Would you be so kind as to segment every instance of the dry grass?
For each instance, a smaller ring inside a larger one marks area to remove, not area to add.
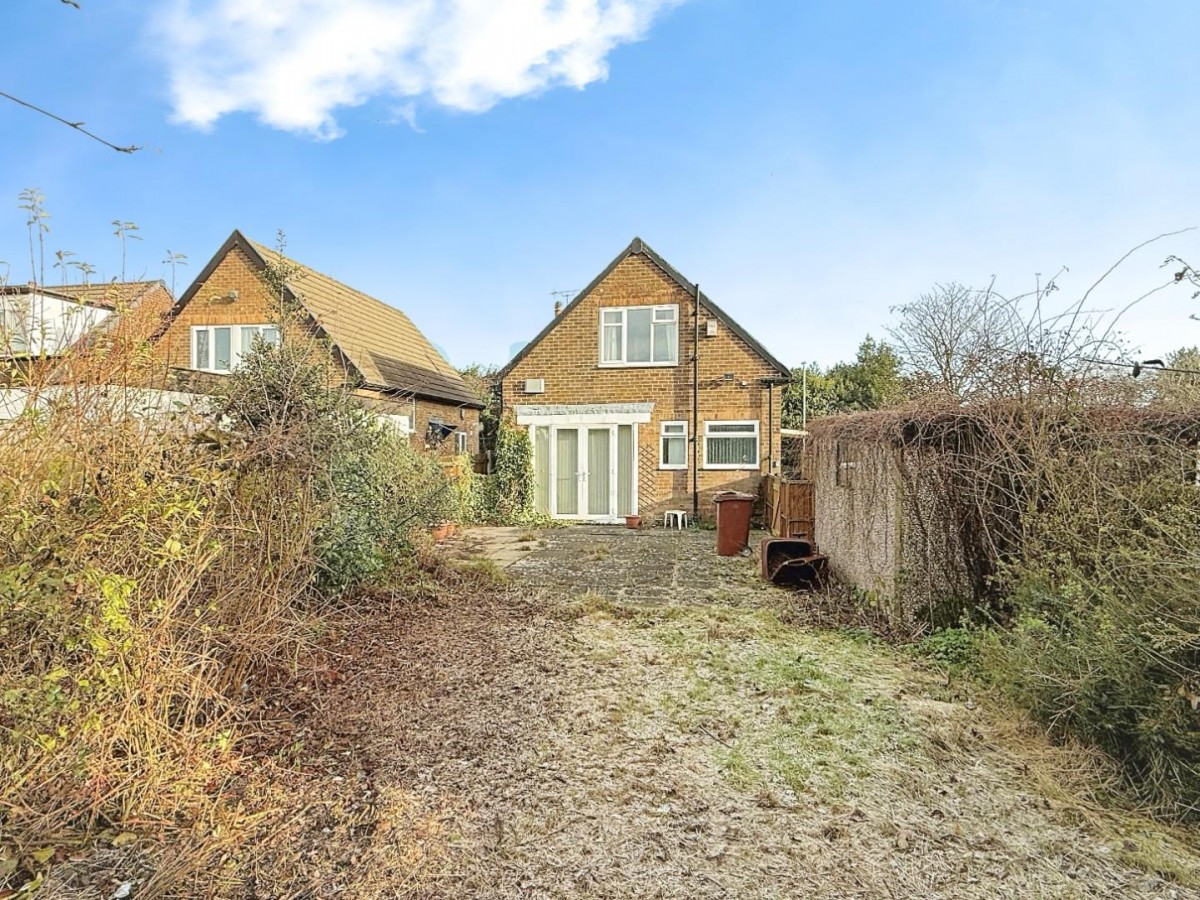
[[[1018,714],[967,698],[947,698],[944,682],[885,649],[849,637],[786,627],[772,611],[720,608],[642,610],[631,620],[597,618],[592,652],[598,659],[636,661],[620,727],[635,734],[669,734],[705,758],[726,785],[763,808],[779,811],[791,843],[781,843],[769,824],[751,842],[755,854],[777,854],[779,869],[793,879],[778,896],[1160,896],[1200,888],[1200,855],[1196,834],[1105,808],[1099,800],[1115,773],[1095,751],[1053,747]]]
[[[247,768],[245,808],[270,810],[253,837],[179,896],[319,897],[688,897],[1196,897],[1200,881],[1196,835],[1105,808],[1100,802],[1110,770],[1097,754],[1074,747],[1052,747],[1018,716],[947,688],[945,680],[875,642],[787,625],[771,607],[627,606],[594,594],[571,600],[495,582],[485,570],[453,567],[429,556],[394,588],[329,621],[324,648],[264,706],[261,736]]]
[[[182,427],[158,433],[120,416],[81,418],[68,407],[4,433],[2,573],[3,782],[0,792],[0,890],[28,881],[53,898],[105,896],[129,880],[140,897],[744,897],[1189,897],[1200,883],[1195,832],[1170,829],[1103,808],[1104,761],[1075,748],[1053,748],[1004,710],[961,696],[893,652],[853,636],[798,628],[782,619],[764,588],[739,569],[706,599],[680,596],[661,606],[623,604],[599,595],[532,594],[485,561],[453,567],[426,547],[388,589],[334,610],[296,603],[312,574],[312,527],[319,514],[305,485],[272,468],[234,479],[263,448],[217,450]],[[619,560],[599,543],[588,560],[596,571]]]

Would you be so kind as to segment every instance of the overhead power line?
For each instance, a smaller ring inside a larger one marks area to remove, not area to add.
[[[73,129],[115,151],[126,154],[132,154],[143,148],[134,145],[120,146],[110,142],[83,127],[85,122],[74,122],[66,119],[36,105],[4,92],[0,90],[0,96],[54,120]]]
[[[1133,377],[1137,377],[1144,371],[1151,371],[1195,375],[1200,375],[1200,370],[1176,368],[1166,366],[1162,360],[1156,359],[1137,361],[1120,361],[1091,358],[1082,358],[1083,362],[1112,367],[1131,370]]]

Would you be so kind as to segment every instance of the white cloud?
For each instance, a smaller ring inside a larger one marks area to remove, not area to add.
[[[172,0],[156,22],[169,71],[175,118],[203,129],[232,111],[252,112],[271,127],[333,139],[341,134],[334,117],[336,109],[360,105],[377,96],[430,102],[456,110],[481,113],[501,101],[561,86],[580,88],[608,77],[607,56],[616,46],[643,38],[658,14],[684,0]]]

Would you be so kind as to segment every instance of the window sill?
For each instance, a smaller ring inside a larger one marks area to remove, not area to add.
[[[616,369],[625,368],[658,368],[679,367],[679,362],[636,362],[632,363],[614,362],[599,362],[597,368],[612,368]]]
[[[714,464],[712,465],[704,465],[701,470],[708,471],[761,471],[761,466],[748,464],[746,465],[722,465]]]
[[[687,465],[659,465],[659,471],[687,471],[690,467]]]

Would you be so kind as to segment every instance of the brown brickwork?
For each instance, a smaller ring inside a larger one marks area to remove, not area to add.
[[[280,321],[279,298],[272,298],[260,278],[257,267],[240,248],[234,247],[218,264],[188,303],[178,309],[156,344],[158,355],[170,368],[187,369],[191,367],[191,327],[203,325],[241,325],[268,324]],[[237,291],[237,299],[230,301],[229,295]]]
[[[779,460],[780,388],[775,387],[772,415],[768,416],[768,390],[759,379],[782,377],[781,370],[721,320],[715,336],[707,337],[707,322],[718,315],[701,306],[699,349],[699,435],[692,434],[694,295],[645,253],[630,252],[607,275],[561,314],[552,328],[502,373],[502,404],[506,410],[521,405],[621,403],[654,403],[650,423],[638,425],[639,511],[650,518],[665,508],[692,509],[691,445],[688,450],[689,472],[659,469],[660,422],[688,421],[689,438],[702,440],[705,421],[754,420],[759,422],[760,467],[756,470],[704,470],[703,442],[699,454],[702,515],[711,515],[713,492],[729,489],[756,491],[770,459]],[[603,307],[678,305],[678,361],[677,365],[615,368],[600,366],[600,312]],[[525,380],[544,378],[544,394],[524,394]]]
[[[278,297],[272,297],[259,275],[260,267],[241,246],[233,245],[185,296],[187,302],[177,305],[172,318],[156,343],[157,354],[171,369],[186,370],[191,366],[191,327],[201,325],[242,325],[274,323],[280,321]],[[454,402],[444,402],[403,392],[360,388],[355,391],[369,408],[384,414],[412,415],[415,403],[414,445],[427,450],[425,435],[431,418],[439,417],[467,434],[467,450],[473,455],[479,453],[479,409]],[[343,383],[359,382],[357,370],[334,346],[335,370]],[[452,437],[435,449],[440,454],[452,454],[456,446]],[[231,301],[230,294],[236,291],[238,297]]]
[[[474,456],[480,452],[479,410],[456,405],[438,403],[420,398],[416,402],[416,418],[414,438],[429,450],[440,455],[449,455],[455,453],[455,439],[452,435],[439,444],[433,445],[425,440],[432,419],[439,419],[445,424],[453,426],[456,432],[464,432],[467,436],[467,452]]]

